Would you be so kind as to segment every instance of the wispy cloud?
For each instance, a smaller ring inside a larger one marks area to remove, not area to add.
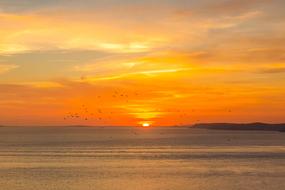
[[[285,73],[285,67],[280,67],[278,68],[271,68],[263,69],[259,71],[260,73],[269,74],[274,74]]]
[[[14,118],[13,114],[30,113],[32,122],[34,114],[48,121],[45,115],[49,115],[55,121],[63,122],[62,115],[69,110],[77,110],[84,103],[94,110],[100,107],[114,113],[116,118],[108,120],[112,125],[124,120],[128,124],[143,120],[151,120],[160,123],[183,120],[178,114],[177,107],[191,115],[184,120],[191,123],[197,119],[205,118],[209,120],[229,118],[229,120],[244,121],[253,118],[251,114],[255,113],[256,118],[267,118],[280,121],[284,116],[283,104],[285,92],[284,85],[285,42],[284,1],[256,0],[205,0],[201,1],[171,0],[144,1],[132,0],[115,0],[101,1],[87,0],[81,1],[59,0],[0,0],[0,100],[5,109],[0,110],[0,114]],[[229,108],[236,111],[229,114]],[[268,110],[272,113],[269,117]]]
[[[10,64],[4,64],[0,63],[0,74],[8,72],[19,67],[18,65]]]

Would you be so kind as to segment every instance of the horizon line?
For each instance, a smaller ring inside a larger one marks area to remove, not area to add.
[[[267,122],[202,122],[198,123],[189,124],[181,125],[154,125],[149,128],[160,127],[190,127],[201,124],[256,124],[273,125],[277,125],[284,124],[285,126],[285,122],[279,122],[275,123]],[[143,126],[133,125],[37,125],[33,124],[31,125],[0,125],[0,127],[102,127],[139,127],[139,128]]]

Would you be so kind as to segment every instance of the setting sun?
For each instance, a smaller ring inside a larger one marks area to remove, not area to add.
[[[150,124],[148,123],[144,123],[143,122],[142,127],[150,127]]]

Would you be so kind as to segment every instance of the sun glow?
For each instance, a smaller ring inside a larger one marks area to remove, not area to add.
[[[148,123],[142,123],[142,127],[150,127],[150,124]]]
[[[32,2],[36,0],[0,0],[0,109],[0,125],[43,125],[68,126],[72,125],[109,126],[131,126],[147,129],[163,126],[178,126],[204,122],[230,122],[245,123],[255,121],[281,123],[285,122],[285,73],[284,43],[275,42],[285,42],[285,29],[283,8],[283,1],[248,1],[251,5],[244,5],[243,1],[225,0],[209,1],[167,1],[166,5],[158,1],[140,1],[120,0],[120,6],[116,6],[115,1],[60,1],[48,0],[40,1],[35,5],[19,2]],[[208,10],[200,14],[200,10]],[[232,43],[228,43],[229,38]]]

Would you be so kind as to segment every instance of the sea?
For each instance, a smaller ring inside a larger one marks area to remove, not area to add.
[[[234,131],[199,129],[183,127],[152,127],[148,128],[132,127],[73,127],[0,127],[0,190],[7,190],[285,190],[285,133],[265,131]]]

